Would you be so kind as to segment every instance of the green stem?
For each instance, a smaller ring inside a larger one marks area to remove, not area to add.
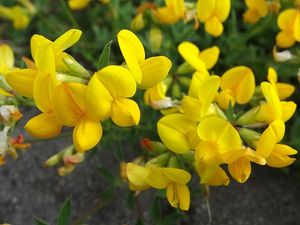
[[[64,11],[72,24],[72,26],[75,28],[79,28],[80,30],[80,28],[75,18],[72,13],[69,9],[64,0],[60,0],[60,3]]]

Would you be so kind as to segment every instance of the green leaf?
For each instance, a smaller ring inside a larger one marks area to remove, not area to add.
[[[109,64],[111,48],[110,48],[113,41],[112,40],[110,41],[105,45],[103,50],[99,58],[98,65],[97,64],[97,69],[99,70],[108,65]]]
[[[57,225],[67,225],[68,222],[70,218],[71,214],[71,210],[72,204],[70,196],[63,204],[60,209],[58,214]]]
[[[34,221],[36,225],[50,225],[48,223],[37,217],[34,217]]]

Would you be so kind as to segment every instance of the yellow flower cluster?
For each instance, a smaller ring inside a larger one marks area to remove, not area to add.
[[[227,166],[229,174],[237,181],[243,183],[248,180],[251,173],[251,163],[278,168],[285,167],[293,163],[295,159],[290,157],[298,152],[294,149],[281,143],[285,133],[285,122],[291,118],[296,109],[296,104],[291,101],[283,101],[291,95],[295,89],[292,85],[278,82],[276,70],[270,67],[268,71],[267,80],[256,87],[254,74],[250,68],[243,66],[236,66],[226,71],[222,76],[212,75],[208,71],[216,64],[221,50],[216,46],[200,51],[198,47],[190,42],[183,42],[178,47],[178,51],[188,64],[195,69],[187,94],[181,100],[180,106],[160,119],[157,124],[157,130],[162,143],[148,141],[146,145],[152,152],[157,150],[157,155],[151,159],[138,158],[124,167],[124,175],[128,181],[131,190],[144,190],[149,188],[166,189],[168,202],[174,207],[178,207],[182,210],[188,210],[190,203],[190,192],[187,185],[191,178],[188,168],[193,168],[200,178],[200,184],[217,186],[229,184],[230,179],[225,170]],[[246,111],[234,112],[242,107],[252,106]]]
[[[161,56],[146,58],[143,46],[139,39],[129,30],[121,30],[117,36],[120,48],[127,66],[107,65],[92,75],[71,56],[64,51],[75,44],[81,36],[81,30],[71,29],[52,42],[41,35],[34,35],[31,39],[31,54],[34,61],[26,60],[28,69],[13,68],[6,76],[6,82],[19,94],[32,99],[41,113],[28,121],[25,127],[29,134],[37,138],[52,138],[59,135],[63,126],[73,127],[73,141],[77,152],[83,152],[95,147],[102,137],[102,129],[101,122],[109,118],[118,126],[126,127],[138,124],[140,119],[140,109],[136,102],[130,98],[135,95],[137,88],[147,89],[155,86],[166,77],[171,67],[171,62],[167,57]],[[13,63],[9,62],[10,68]]]

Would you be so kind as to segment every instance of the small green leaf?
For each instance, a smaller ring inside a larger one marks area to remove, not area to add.
[[[97,69],[99,70],[108,65],[109,63],[110,57],[110,53],[111,49],[110,48],[113,41],[112,40],[110,41],[105,45],[98,62]]]
[[[60,209],[58,214],[57,225],[67,225],[68,222],[70,218],[71,214],[71,210],[72,204],[70,196],[63,204]]]
[[[34,217],[34,221],[36,225],[50,225],[48,223],[37,217]]]

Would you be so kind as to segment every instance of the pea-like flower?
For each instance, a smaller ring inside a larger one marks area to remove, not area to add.
[[[108,66],[95,73],[89,82],[87,89],[86,98],[86,103],[89,115],[93,118],[97,120],[103,120],[109,117],[111,117],[114,123],[118,125],[123,127],[135,125],[139,124],[140,116],[140,111],[139,107],[136,102],[130,99],[136,92],[136,83],[133,77],[129,71],[125,68],[121,66]]]
[[[158,20],[160,23],[167,24],[173,24],[180,20],[181,19],[183,19],[185,15],[185,11],[184,0],[165,0],[165,2],[166,6],[164,7],[158,8],[157,10],[153,10],[154,15]]]
[[[276,38],[276,42],[279,47],[284,48],[288,48],[294,45],[296,41],[300,43],[300,11],[297,9],[287,9],[283,11],[282,11],[278,17],[277,21],[278,27],[279,27],[281,31],[277,34]]]
[[[231,4],[230,0],[198,0],[197,5],[197,14],[198,18],[201,22],[205,23],[205,28],[206,32],[216,37],[220,36],[223,32],[224,28],[222,23],[228,18],[230,12]]]
[[[128,30],[121,30],[117,35],[119,45],[127,66],[129,70],[138,84],[138,87],[145,89],[145,88],[149,88],[153,87],[162,81],[167,76],[172,64],[168,58],[164,56],[158,56],[152,57],[145,59],[145,51],[143,46],[141,42],[135,34]]]

